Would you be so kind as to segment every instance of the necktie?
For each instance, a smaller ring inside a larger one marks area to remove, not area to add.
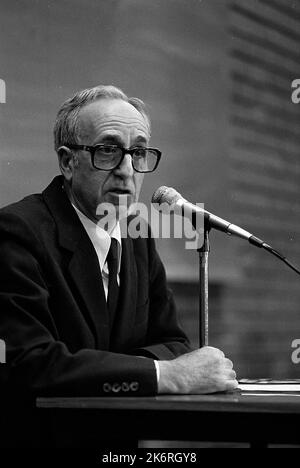
[[[118,244],[116,238],[111,238],[111,245],[109,251],[107,255],[107,262],[109,274],[108,290],[108,294],[107,301],[109,311],[110,321],[111,326],[112,326],[114,319],[117,307],[118,302],[119,288],[117,280],[118,270]]]

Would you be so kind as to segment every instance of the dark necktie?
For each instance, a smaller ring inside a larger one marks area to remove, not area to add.
[[[118,302],[119,288],[117,280],[118,270],[118,243],[115,238],[111,238],[111,245],[109,251],[107,255],[107,262],[109,274],[108,291],[107,303],[108,305],[110,320],[111,328],[113,323],[117,307]]]

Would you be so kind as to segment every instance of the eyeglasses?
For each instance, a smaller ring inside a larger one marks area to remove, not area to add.
[[[104,145],[100,144],[95,146],[91,146],[70,144],[66,144],[65,146],[71,149],[78,149],[90,152],[93,166],[94,167],[99,170],[107,171],[111,171],[117,168],[123,160],[126,154],[130,154],[132,158],[132,166],[135,171],[141,173],[149,173],[155,171],[159,163],[161,156],[161,152],[157,149],[152,148],[136,147],[129,149],[120,147],[116,145]]]

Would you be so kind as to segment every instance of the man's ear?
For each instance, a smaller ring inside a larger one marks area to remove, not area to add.
[[[61,172],[65,179],[69,182],[71,182],[73,174],[74,168],[74,156],[72,150],[65,146],[60,146],[57,151],[59,164],[59,165]]]

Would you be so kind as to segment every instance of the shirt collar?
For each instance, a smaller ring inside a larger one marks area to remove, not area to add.
[[[92,243],[95,249],[98,259],[100,266],[101,272],[107,272],[107,268],[104,269],[105,264],[107,255],[110,247],[111,242],[111,238],[115,238],[118,243],[118,255],[119,263],[118,272],[120,272],[121,248],[122,250],[121,237],[121,231],[119,221],[115,226],[110,235],[102,228],[91,220],[85,215],[73,204],[72,205],[76,212]]]

